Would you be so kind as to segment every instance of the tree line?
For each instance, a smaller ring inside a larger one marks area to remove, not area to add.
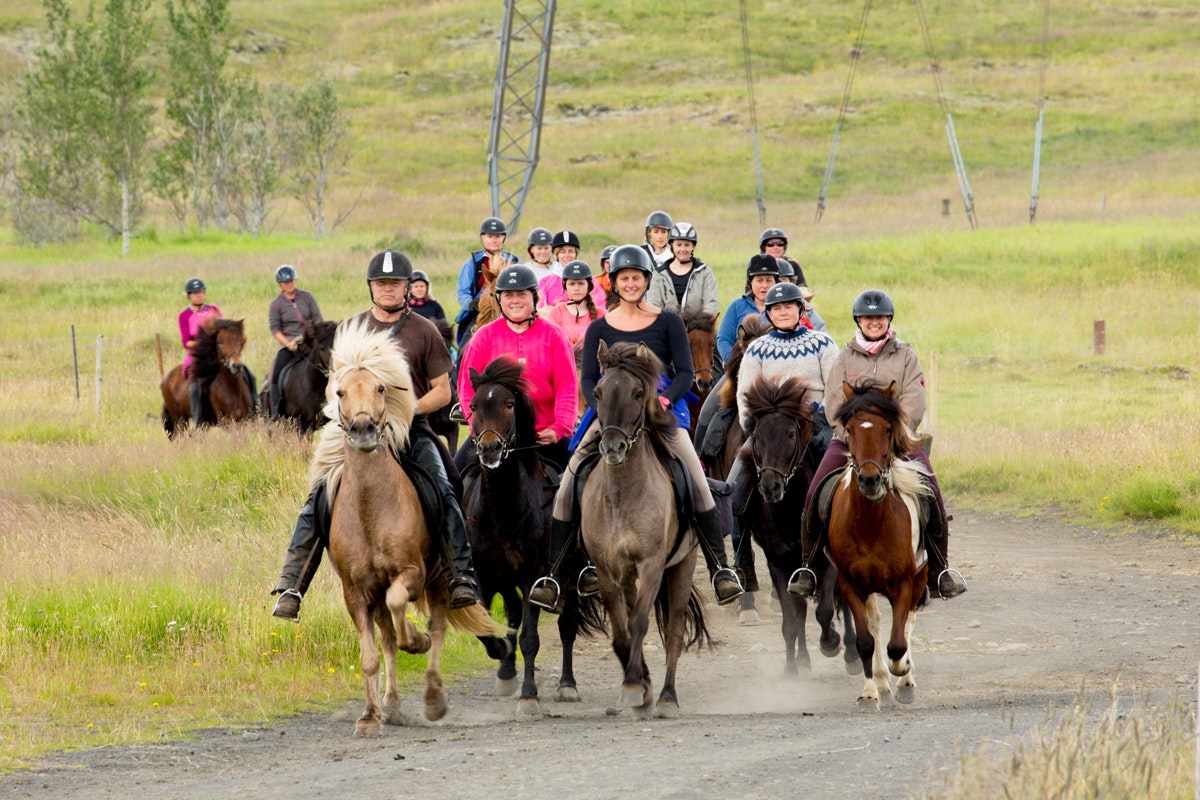
[[[76,237],[87,223],[121,237],[123,255],[145,219],[151,200],[179,225],[245,232],[256,237],[267,231],[274,208],[288,196],[299,200],[307,211],[314,235],[320,237],[337,227],[355,207],[329,217],[328,194],[332,178],[349,158],[349,129],[335,78],[324,74],[301,86],[265,85],[230,65],[229,0],[166,0],[166,45],[156,57],[151,51],[154,30],[149,0],[105,0],[102,16],[90,3],[84,16],[74,19],[67,0],[42,0],[47,30],[26,71],[0,103],[0,198],[19,237],[37,245]],[[159,97],[151,95],[159,78],[165,87]]]

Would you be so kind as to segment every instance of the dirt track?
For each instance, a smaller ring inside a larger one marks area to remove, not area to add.
[[[563,705],[552,701],[559,656],[556,631],[543,617],[542,718],[517,718],[514,699],[493,696],[491,675],[476,676],[454,687],[445,721],[386,728],[377,740],[350,737],[362,702],[356,698],[335,714],[284,719],[266,729],[206,731],[193,742],[90,750],[51,757],[37,769],[0,778],[0,798],[235,798],[359,797],[564,798],[851,797],[907,797],[936,789],[956,767],[957,756],[983,745],[1003,749],[1044,720],[1049,702],[1076,697],[1081,687],[1105,692],[1118,678],[1122,696],[1183,694],[1194,699],[1200,646],[1199,549],[1162,538],[1139,536],[1110,539],[1049,521],[957,514],[951,548],[971,590],[953,602],[936,601],[918,616],[914,652],[918,693],[913,705],[887,707],[875,715],[854,708],[863,678],[845,675],[841,660],[821,657],[810,632],[813,674],[801,683],[780,683],[783,661],[779,619],[760,595],[761,624],[739,627],[734,609],[708,607],[718,651],[684,655],[678,681],[681,719],[637,721],[628,712],[611,716],[620,674],[607,640],[584,641],[576,660],[582,702]],[[403,700],[410,713],[419,713],[420,697],[414,692]],[[661,675],[662,652],[650,653],[652,674]]]

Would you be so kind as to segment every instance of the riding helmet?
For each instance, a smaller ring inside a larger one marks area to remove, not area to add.
[[[617,245],[609,245],[602,250],[599,257],[599,261],[602,267],[604,266],[604,262],[610,260],[613,252],[617,249]]]
[[[500,272],[497,277],[494,290],[497,295],[506,291],[518,291],[531,290],[536,293],[538,282],[536,274],[527,266],[518,264],[505,267]]]
[[[494,234],[507,235],[507,229],[505,223],[500,219],[496,217],[488,217],[483,220],[480,225],[480,234]]]
[[[206,290],[206,285],[204,281],[196,276],[187,280],[185,284],[185,293],[189,294]]]
[[[763,302],[765,307],[769,308],[773,305],[781,303],[790,302],[803,303],[803,293],[798,285],[785,282],[774,284],[767,293]]]
[[[789,261],[783,258],[776,257],[776,261],[779,269],[779,274],[781,278],[795,277],[796,273],[795,269]]]
[[[760,252],[765,252],[766,242],[775,239],[783,240],[786,249],[788,241],[787,237],[781,229],[775,228],[767,228],[760,234]]]
[[[609,272],[614,275],[621,270],[629,268],[640,270],[648,275],[653,274],[653,265],[649,255],[643,247],[635,245],[621,245],[612,254],[609,266]]]
[[[375,255],[369,263],[367,282],[386,279],[395,280],[412,280],[413,270],[411,262],[405,254],[390,249]]]
[[[779,268],[775,257],[766,255],[760,253],[750,258],[747,267],[747,279],[760,275],[769,275],[777,277],[780,275]]]
[[[277,268],[275,272],[275,281],[279,283],[296,281],[297,277],[297,272],[293,266],[285,264]]]
[[[698,240],[696,230],[694,226],[686,222],[679,222],[672,226],[669,233],[668,239],[669,243],[678,240],[691,241],[694,245]]]
[[[645,226],[646,231],[654,227],[660,227],[670,229],[673,225],[672,217],[664,211],[660,210],[652,212],[647,218]]]
[[[855,320],[864,316],[881,316],[894,317],[894,305],[890,296],[881,290],[873,289],[868,289],[859,294],[852,305],[852,314]]]
[[[528,236],[527,243],[529,247],[540,245],[552,245],[553,237],[550,231],[542,226],[531,230]]]
[[[426,272],[422,270],[413,270],[410,283],[415,283],[419,281],[425,282],[427,286],[431,283]]]
[[[590,266],[585,262],[581,260],[573,260],[564,266],[562,276],[564,284],[568,280],[590,280],[593,276]]]
[[[564,230],[554,234],[552,242],[552,250],[557,251],[560,247],[567,246],[574,246],[578,252],[581,248],[579,237],[573,232],[568,230]]]

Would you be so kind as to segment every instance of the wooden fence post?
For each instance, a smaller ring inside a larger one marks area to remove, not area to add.
[[[96,352],[96,365],[95,388],[95,404],[98,411],[100,409],[101,401],[102,369],[102,352],[103,334],[97,335]]]
[[[1096,355],[1103,355],[1105,351],[1106,337],[1106,328],[1104,319],[1098,319],[1094,321],[1093,330],[1094,351]]]

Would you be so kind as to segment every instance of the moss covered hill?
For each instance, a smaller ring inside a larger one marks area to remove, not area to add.
[[[1026,223],[1044,42],[1048,53],[1039,220],[1187,212],[1197,209],[1195,154],[1200,145],[1196,83],[1200,14],[1190,0],[1114,3],[1071,0],[1051,4],[1047,37],[1043,39],[1044,4],[935,0],[922,5],[983,226]],[[700,0],[666,3],[601,0],[563,0],[557,9],[541,161],[522,226],[572,227],[601,239],[640,236],[640,219],[659,205],[696,224],[710,249],[719,241],[753,238],[759,227],[738,5]],[[334,207],[362,199],[343,230],[395,235],[430,253],[460,249],[489,207],[485,159],[503,5],[501,0],[432,0],[418,3],[375,0],[233,1],[232,61],[263,80],[298,83],[322,70],[339,76],[354,135],[354,155],[334,186]],[[749,0],[747,8],[768,221],[814,237],[966,227],[917,7],[907,1],[872,5],[825,217],[819,228],[812,221],[863,9],[860,2]],[[0,64],[7,82],[23,68],[42,21],[37,3],[0,2]],[[291,208],[275,231],[306,229],[300,208]],[[162,6],[156,6],[158,39],[166,35]],[[942,217],[942,199],[951,199],[951,215]]]

